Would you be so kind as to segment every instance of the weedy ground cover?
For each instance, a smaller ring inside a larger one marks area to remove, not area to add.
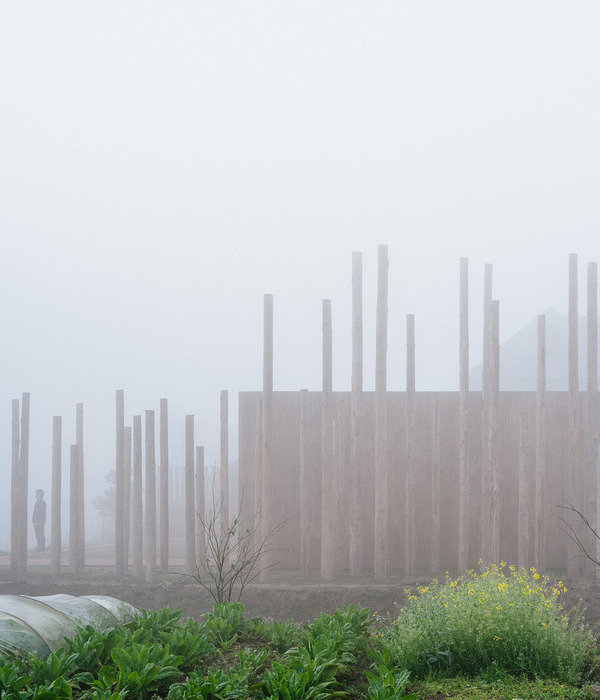
[[[218,603],[201,621],[181,619],[182,611],[145,611],[130,624],[102,633],[91,627],[84,628],[62,649],[44,660],[33,656],[23,659],[0,658],[0,699],[5,700],[125,700],[170,700],[297,699],[358,698],[376,700],[431,698],[593,698],[591,682],[597,676],[595,635],[578,620],[569,621],[559,602],[565,586],[538,575],[534,570],[520,571],[502,565],[441,583],[435,581],[409,596],[393,621],[349,605],[331,615],[324,613],[308,625],[246,617],[243,603]]]

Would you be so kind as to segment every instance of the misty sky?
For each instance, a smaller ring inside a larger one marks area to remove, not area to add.
[[[388,387],[404,389],[405,315],[416,314],[417,390],[456,389],[458,382],[458,274],[461,255],[470,260],[471,362],[479,362],[483,265],[494,264],[494,297],[500,299],[501,341],[549,306],[566,313],[568,253],[579,253],[582,297],[581,312],[585,312],[585,264],[598,259],[600,214],[600,5],[596,2],[428,2],[278,1],[244,2],[23,2],[0,5],[0,359],[0,455],[7,484],[10,471],[10,400],[29,390],[32,396],[30,501],[38,484],[49,490],[52,415],[63,415],[63,460],[74,437],[75,402],[84,402],[89,497],[103,488],[102,475],[114,466],[114,390],[125,389],[127,420],[169,397],[172,416],[171,461],[183,462],[183,414],[196,414],[196,443],[206,445],[208,464],[218,460],[219,390],[229,389],[234,434],[238,391],[262,388],[262,294],[275,296],[275,390],[319,389],[321,378],[321,299],[332,298],[334,337],[334,390],[350,388],[351,251],[364,253],[365,389],[374,387],[374,331],[377,243],[389,244],[390,268]]]

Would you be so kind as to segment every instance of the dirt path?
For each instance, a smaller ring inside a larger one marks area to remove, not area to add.
[[[326,584],[318,577],[300,580],[296,573],[276,572],[269,583],[254,583],[247,588],[242,599],[248,616],[271,617],[278,621],[292,619],[298,622],[310,622],[322,612],[332,613],[337,607],[353,604],[383,615],[396,613],[396,603],[403,603],[405,588],[429,582],[430,577],[408,579],[401,576],[393,576],[385,583],[375,583],[372,578],[365,577],[357,582],[342,578]],[[139,608],[157,609],[168,606],[171,610],[182,609],[185,615],[197,618],[212,609],[212,600],[197,584],[181,574],[159,575],[156,583],[148,584],[129,578],[122,581],[115,580],[110,569],[91,567],[78,576],[66,574],[61,582],[51,579],[47,567],[30,567],[25,581],[11,581],[9,569],[0,568],[0,593],[35,595],[48,595],[58,593],[68,593],[74,595],[101,594],[124,600]],[[600,621],[600,583],[590,579],[576,582],[565,580],[568,590],[562,603],[568,611],[581,600],[586,609],[585,620],[595,627]]]

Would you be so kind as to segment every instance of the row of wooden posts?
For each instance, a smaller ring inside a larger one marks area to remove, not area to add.
[[[27,572],[28,534],[30,411],[30,393],[24,392],[20,403],[17,398],[12,400],[11,484],[11,572],[19,578]],[[76,406],[76,430],[75,443],[70,445],[70,504],[69,567],[70,571],[79,571],[85,564],[84,522],[85,518],[84,493],[83,407],[79,402]],[[53,576],[58,576],[61,569],[61,497],[62,493],[61,472],[62,417],[56,415],[53,420],[51,513],[51,571]]]
[[[391,395],[387,388],[388,248],[380,245],[378,255],[374,407],[365,412],[368,396],[363,387],[362,255],[354,252],[352,274],[352,373],[349,420],[345,420],[342,393],[336,398],[332,389],[332,329],[330,300],[323,300],[323,376],[319,410],[312,419],[321,421],[320,435],[306,428],[310,391],[288,396],[273,391],[273,297],[264,296],[263,392],[240,395],[240,487],[248,498],[247,518],[257,517],[267,533],[283,518],[291,518],[293,535],[282,535],[277,544],[295,550],[289,561],[307,575],[312,564],[326,580],[339,573],[338,561],[355,577],[371,566],[376,578],[385,578],[395,559],[409,575],[416,573],[417,551],[417,471],[425,465],[417,456],[424,446],[416,442],[415,339],[414,315],[406,316],[406,386],[401,423],[390,425]],[[533,411],[528,391],[521,394],[518,476],[520,487],[518,506],[510,516],[519,523],[518,563],[544,569],[549,537],[548,508],[564,499],[581,511],[595,529],[598,499],[597,264],[587,264],[587,389],[583,397],[579,391],[578,344],[578,256],[569,256],[569,271],[567,431],[562,428],[562,397],[553,398],[551,424],[547,408],[545,316],[537,316],[537,386]],[[456,472],[456,505],[444,527],[457,530],[456,557],[446,566],[462,572],[479,561],[499,563],[501,554],[501,487],[503,470],[508,473],[508,465],[499,461],[506,435],[501,434],[500,389],[499,301],[492,299],[492,265],[486,265],[484,275],[482,392],[469,392],[468,259],[460,259],[459,314],[460,331],[458,413],[457,431],[441,449],[451,455],[458,441]],[[426,503],[431,503],[431,570],[436,572],[439,565],[439,470]],[[558,438],[566,443],[567,459],[551,489],[545,481],[555,454],[547,454],[547,443]],[[569,539],[565,564],[571,577],[579,574],[582,558],[576,544]],[[397,523],[397,512],[390,512],[391,477],[398,488],[403,520]],[[392,463],[390,446],[395,437],[390,431],[403,432],[403,444]],[[599,555],[591,531],[581,531],[584,544]],[[477,551],[473,552],[473,513],[477,511]],[[433,442],[441,421],[450,417],[437,414],[433,419]],[[480,412],[480,425],[475,432],[470,416],[475,410]],[[347,492],[338,508],[340,482]],[[342,480],[335,474],[340,458],[343,464]],[[335,443],[342,445],[340,454],[334,454]],[[295,427],[283,425],[283,414]],[[375,422],[371,433],[364,420]],[[316,439],[321,447],[309,447]],[[348,530],[340,535],[341,524]]]
[[[323,365],[318,456],[309,459],[304,432],[307,391],[299,392],[299,424],[283,426],[273,412],[280,392],[273,392],[273,296],[264,295],[263,358],[263,386],[249,411],[241,409],[245,395],[240,394],[240,489],[245,499],[245,519],[257,524],[263,537],[277,526],[281,512],[299,512],[279,541],[299,550],[299,559],[290,558],[287,563],[308,575],[316,557],[321,576],[327,580],[339,572],[335,562],[346,561],[349,574],[358,577],[370,565],[376,578],[385,578],[394,562],[391,550],[403,549],[402,566],[409,575],[417,569],[416,483],[421,465],[415,425],[419,397],[415,388],[415,316],[406,317],[407,357],[403,418],[403,455],[400,465],[388,461],[396,427],[389,422],[391,395],[387,388],[388,246],[378,246],[375,376],[372,448],[365,449],[365,408],[368,393],[363,391],[362,254],[352,254],[352,368],[348,430],[343,434],[332,388],[332,329],[330,300],[323,300]],[[483,382],[477,452],[473,448],[469,414],[473,412],[473,392],[469,391],[468,259],[460,259],[459,312],[459,378],[457,443],[455,526],[458,544],[453,569],[464,572],[476,556],[489,563],[501,560],[499,432],[499,302],[492,298],[492,266],[485,265],[483,327]],[[155,449],[155,411],[147,410],[142,436],[142,415],[133,416],[132,426],[125,426],[124,391],[116,391],[116,442],[115,577],[123,577],[129,572],[151,581],[157,572],[169,569],[169,464],[167,399],[160,399],[158,470]],[[595,527],[598,500],[597,311],[597,265],[589,263],[587,285],[587,388],[583,412],[578,380],[578,256],[569,256],[568,463],[565,470],[569,502],[578,507]],[[532,465],[533,498],[522,496],[518,514],[523,531],[533,530],[532,563],[544,570],[546,537],[546,437],[555,427],[546,425],[545,317],[539,316],[534,422],[520,415],[522,470],[528,471],[528,435],[535,435]],[[27,567],[27,524],[29,420],[29,395],[24,393],[19,417],[19,400],[13,401],[11,561],[14,572],[21,575]],[[206,552],[201,520],[205,516],[204,449],[194,445],[194,416],[185,416],[185,567],[191,572]],[[83,490],[83,405],[77,404],[76,442],[70,448],[70,516],[69,569],[76,572],[85,565]],[[53,575],[60,576],[61,417],[54,417],[52,480],[51,564]],[[347,481],[346,555],[338,557],[340,517],[333,505],[337,498],[333,447],[347,435]],[[223,529],[229,521],[228,392],[221,392],[220,488],[219,517]],[[402,506],[401,541],[390,539],[392,471],[402,470]],[[439,561],[439,483],[431,483],[432,513],[432,571]],[[294,446],[276,454],[295,454],[285,474],[275,459],[274,443],[282,442],[274,427],[281,432],[290,429]],[[581,570],[576,545],[568,543],[568,571],[573,577]],[[481,532],[476,553],[470,551],[475,503]],[[519,541],[519,559],[526,561],[525,533]],[[474,470],[479,472],[478,493],[472,492]],[[372,484],[373,496],[365,513],[365,495]],[[434,413],[433,426],[445,418]]]
[[[116,393],[116,471],[114,550],[114,575],[120,579],[129,573],[152,582],[158,571],[166,572],[170,566],[168,400],[161,398],[159,417],[159,464],[156,468],[155,410],[145,410],[143,436],[141,415],[133,415],[132,426],[125,426],[124,391],[119,389]],[[16,398],[12,404],[11,541],[11,572],[16,577],[22,577],[27,572],[29,471],[29,427],[30,393],[23,393],[21,406]],[[194,573],[197,563],[205,559],[205,479],[204,446],[194,446],[194,415],[185,415],[184,501],[185,509],[185,569]],[[68,569],[70,573],[79,573],[85,566],[85,529],[83,435],[83,404],[76,404],[76,442],[70,446],[70,461]],[[54,416],[53,422],[51,508],[50,531],[50,567],[52,577],[60,577],[63,571],[61,563],[62,547],[61,517],[62,507],[62,417]],[[220,527],[224,528],[229,519],[228,480],[228,391],[222,391],[220,399],[221,415],[221,465],[219,473],[221,487],[217,515]]]

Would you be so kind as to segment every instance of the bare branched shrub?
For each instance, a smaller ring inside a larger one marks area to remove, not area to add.
[[[596,554],[591,552],[584,542],[584,538],[580,533],[581,528],[578,526],[583,526],[583,530],[593,535],[594,540],[600,540],[600,536],[597,531],[581,511],[566,500],[564,505],[554,506],[554,508],[560,508],[566,512],[565,518],[557,512],[553,512],[561,524],[557,527],[566,534],[571,541],[575,543],[583,556],[600,568],[600,563]]]
[[[221,508],[213,505],[205,519],[199,516],[206,545],[204,558],[196,562],[195,572],[189,574],[202,588],[208,592],[216,603],[239,601],[245,588],[264,571],[273,567],[282,561],[284,554],[277,558],[271,554],[278,551],[280,555],[284,551],[272,546],[274,537],[282,528],[286,521],[281,522],[265,534],[261,533],[260,523],[255,522],[249,527],[244,527],[239,512],[224,529],[221,522]]]

